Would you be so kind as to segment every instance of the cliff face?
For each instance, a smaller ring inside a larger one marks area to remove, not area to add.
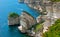
[[[58,18],[60,18],[60,2],[56,2],[58,3],[54,4],[53,9],[54,14],[52,14]]]
[[[19,17],[13,18],[14,17],[9,17],[8,20],[8,25],[15,25],[19,24]]]
[[[43,5],[44,1],[45,0],[28,0],[30,1],[25,0],[24,1],[29,7],[34,9],[40,12],[46,12],[46,9],[44,3]],[[48,0],[46,0],[46,1],[47,1]],[[27,2],[28,2],[28,3],[27,4]]]
[[[20,20],[25,21],[27,25],[26,27],[28,27],[28,28],[35,24],[36,24],[36,20],[32,17],[31,16],[31,15],[26,14],[28,13],[23,12],[20,17]],[[24,19],[26,20],[23,20]]]
[[[28,28],[29,30],[32,26],[36,24],[36,20],[32,17],[34,16],[32,16],[28,13],[25,11],[23,12],[22,13],[20,17],[20,26],[17,28],[23,33],[24,33],[28,31]]]
[[[34,9],[38,9],[40,6],[39,7],[40,1],[41,0],[29,0],[28,2],[30,3],[27,3],[29,7],[30,7]],[[25,1],[25,3],[26,3],[26,2]]]

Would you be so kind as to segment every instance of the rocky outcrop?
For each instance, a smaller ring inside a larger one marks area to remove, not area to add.
[[[23,11],[20,17],[20,26],[18,27],[19,31],[20,29],[22,33],[22,31],[20,27],[22,26],[22,29],[26,30],[24,32],[28,29],[32,27],[32,26],[36,24],[36,20],[32,17],[34,16],[32,16],[28,13],[24,11]]]
[[[21,19],[25,19],[28,24],[29,27],[31,27],[32,25],[36,24],[36,20],[33,18],[33,16],[31,16],[30,14],[27,14],[26,12],[23,12],[21,15],[20,18],[22,18],[20,19],[21,20]],[[24,21],[24,20],[23,21]],[[27,21],[28,21],[28,22]]]
[[[17,25],[21,22],[19,22],[20,18],[19,20],[19,15],[15,13],[11,13],[10,15],[9,13],[8,20],[8,25]]]
[[[19,17],[15,18],[13,18],[9,17],[8,20],[8,25],[15,25],[19,24]]]
[[[42,18],[40,17],[42,16],[38,16],[36,19],[37,23],[40,23]]]

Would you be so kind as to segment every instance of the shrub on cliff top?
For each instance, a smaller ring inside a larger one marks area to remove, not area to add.
[[[9,17],[15,18],[20,16],[16,13],[11,13],[10,12]]]

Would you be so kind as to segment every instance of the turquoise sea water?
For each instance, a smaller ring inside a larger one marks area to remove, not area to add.
[[[22,9],[28,11],[29,12],[36,17],[39,15],[37,14],[35,13],[35,14],[31,12],[35,12],[34,10],[30,9],[27,5],[22,3],[18,3],[18,0],[0,0],[0,37],[29,37],[27,35],[23,34],[18,30],[16,26],[9,27],[8,24],[8,14],[11,12],[15,12],[19,14],[20,16]],[[34,15],[36,14],[37,16]]]

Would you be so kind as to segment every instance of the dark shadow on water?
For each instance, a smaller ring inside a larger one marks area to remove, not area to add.
[[[31,37],[29,36],[25,33],[21,33],[19,29],[18,28],[19,25],[13,25],[15,26],[12,25],[7,28],[9,28],[9,32],[13,34],[22,35],[25,37]]]

